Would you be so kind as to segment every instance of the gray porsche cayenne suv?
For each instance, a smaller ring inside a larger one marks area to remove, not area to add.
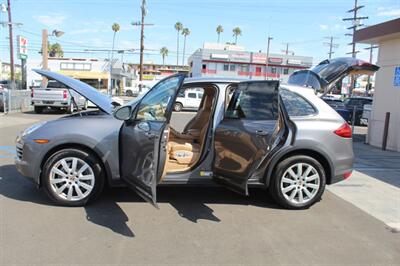
[[[127,185],[151,204],[157,206],[157,186],[166,184],[183,185],[218,184],[244,195],[249,195],[248,187],[255,186],[267,189],[281,206],[294,209],[307,208],[320,199],[326,184],[331,184],[348,178],[352,171],[353,163],[352,136],[351,128],[335,111],[315,94],[315,90],[328,91],[338,80],[354,72],[373,73],[378,67],[353,58],[338,58],[324,61],[312,69],[295,72],[289,79],[288,84],[282,84],[278,81],[243,81],[223,79],[188,78],[178,74],[164,79],[157,84],[147,93],[121,107],[85,83],[50,71],[36,70],[39,74],[64,84],[67,88],[80,94],[95,104],[99,109],[79,113],[51,121],[36,124],[28,128],[17,137],[16,144],[17,153],[16,166],[20,173],[34,181],[39,187],[43,188],[51,199],[58,204],[68,206],[82,206],[96,199],[106,184],[110,186]],[[202,88],[203,95],[198,111],[182,130],[174,129],[170,122],[175,101],[180,89]]]

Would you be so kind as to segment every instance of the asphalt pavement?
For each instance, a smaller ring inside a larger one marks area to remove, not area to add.
[[[63,114],[50,113],[39,115],[29,113],[0,116],[0,265],[44,265],[49,264],[66,265],[76,264],[111,265],[124,264],[128,265],[161,264],[182,265],[215,264],[310,265],[400,265],[400,234],[377,217],[346,198],[347,190],[341,193],[326,191],[322,200],[308,210],[292,211],[281,209],[272,200],[264,190],[252,189],[249,197],[243,197],[222,188],[163,187],[157,190],[160,209],[156,209],[127,188],[108,189],[97,202],[84,208],[70,208],[54,206],[41,191],[17,172],[13,163],[15,137],[17,132],[40,120],[56,119]],[[180,128],[194,113],[183,112],[174,115],[175,127]],[[397,187],[386,180],[377,180],[391,186]],[[366,158],[357,161],[367,165]],[[373,175],[366,171],[362,174]]]

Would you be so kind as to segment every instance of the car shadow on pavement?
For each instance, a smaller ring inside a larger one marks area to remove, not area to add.
[[[259,189],[250,189],[251,197],[245,197],[220,187],[159,187],[157,191],[157,201],[160,205],[169,204],[176,210],[179,216],[191,222],[196,223],[200,220],[206,220],[216,222],[222,221],[216,215],[214,211],[208,204],[243,205],[248,205],[266,208],[279,208],[272,200],[269,196],[266,191]],[[126,187],[121,188],[107,188],[97,201],[85,207],[87,221],[109,229],[116,233],[120,234],[127,237],[135,237],[134,231],[128,226],[129,218],[124,211],[118,204],[121,202],[143,202],[143,204],[148,204],[134,192]],[[36,189],[34,184],[20,175],[13,164],[0,166],[0,194],[8,198],[20,201],[24,201],[42,205],[54,206],[43,191]]]

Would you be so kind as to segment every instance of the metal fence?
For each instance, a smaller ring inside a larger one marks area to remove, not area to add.
[[[27,90],[6,90],[8,91],[3,91],[0,95],[0,108],[3,113],[24,112],[33,110],[33,107],[31,105],[31,92]]]

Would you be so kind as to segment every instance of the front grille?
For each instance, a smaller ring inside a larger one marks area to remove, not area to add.
[[[16,155],[19,160],[21,160],[23,155],[23,145],[19,143],[17,143],[16,146]]]

